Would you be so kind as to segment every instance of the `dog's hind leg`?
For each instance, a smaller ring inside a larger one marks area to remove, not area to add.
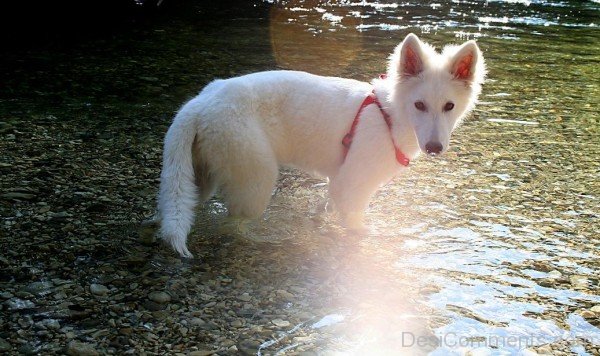
[[[211,198],[215,194],[217,187],[217,182],[214,176],[211,172],[206,160],[202,158],[201,149],[197,136],[194,142],[192,152],[195,181],[198,191],[199,201],[204,202]]]
[[[218,179],[228,206],[230,216],[244,218],[256,218],[260,217],[268,205],[278,174],[278,164],[274,153],[265,135],[259,128],[250,126],[246,130],[244,137],[240,137],[240,141],[236,140],[235,144],[228,144],[227,158],[224,162],[218,175]]]

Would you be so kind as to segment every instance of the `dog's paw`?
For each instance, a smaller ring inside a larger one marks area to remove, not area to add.
[[[168,245],[170,245],[173,249],[180,257],[190,259],[194,258],[193,254],[188,250],[185,238],[181,239],[175,236],[167,235],[163,235],[162,240]]]
[[[363,213],[347,213],[343,218],[343,222],[345,227],[350,230],[355,230],[359,231],[366,228],[366,227],[363,222]]]
[[[232,234],[243,235],[247,233],[249,229],[250,220],[244,218],[228,216],[219,228],[219,233],[224,234]]]
[[[160,222],[157,220],[145,220],[139,225],[138,230],[138,235],[140,243],[147,246],[151,246],[156,244],[157,240],[157,233],[160,227]]]
[[[195,258],[194,257],[194,256],[185,246],[182,248],[176,248],[177,251],[182,258],[191,259]]]
[[[348,228],[348,232],[353,235],[361,237],[374,236],[378,236],[379,232],[377,228],[370,226],[362,225],[361,227],[355,228]]]

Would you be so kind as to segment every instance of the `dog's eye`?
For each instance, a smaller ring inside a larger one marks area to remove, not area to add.
[[[421,101],[416,101],[414,104],[416,109],[420,111],[425,111],[427,110],[425,104]]]
[[[451,111],[454,107],[454,103],[450,102],[448,102],[444,105],[443,110],[446,111]]]

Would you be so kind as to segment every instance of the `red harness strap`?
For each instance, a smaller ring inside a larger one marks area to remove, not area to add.
[[[378,107],[387,125],[395,152],[396,159],[398,163],[404,166],[408,166],[410,162],[409,158],[405,156],[396,144],[392,134],[392,122],[390,117],[386,111],[383,108],[374,91],[374,89],[364,100],[359,108],[351,126],[350,131],[346,134],[342,140],[343,150],[343,160],[345,160],[351,146],[361,114],[364,108],[372,104],[376,104]]]

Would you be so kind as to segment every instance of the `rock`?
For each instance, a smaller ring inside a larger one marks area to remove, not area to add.
[[[233,321],[232,320],[231,325],[232,327],[239,328],[243,326],[243,322],[241,320],[237,319]]]
[[[536,350],[539,355],[553,355],[554,353],[552,349],[549,345],[545,345],[538,347],[537,350]]]
[[[203,319],[199,318],[195,317],[197,318],[192,318],[189,323],[190,323],[191,326],[198,326],[205,325],[206,323]]]
[[[205,330],[218,330],[219,328],[219,327],[216,323],[212,322],[209,322],[205,324],[199,326],[200,329]]]
[[[61,326],[58,320],[52,319],[46,319],[41,322],[41,323],[44,327],[50,330],[59,330]]]
[[[259,349],[261,344],[259,341],[253,340],[245,340],[237,344],[237,347],[240,352],[245,355],[256,355],[258,350]]]
[[[19,290],[14,292],[16,297],[25,299],[33,297],[33,294],[24,290]]]
[[[164,310],[167,306],[167,304],[161,304],[150,300],[146,300],[143,304],[145,308],[151,311],[155,312]]]
[[[234,341],[230,339],[226,339],[221,342],[220,346],[229,348],[230,347],[236,344],[235,341]]]
[[[38,213],[43,214],[49,212],[51,208],[49,205],[44,205],[46,206],[42,206],[38,211]]]
[[[92,339],[97,339],[101,337],[109,335],[109,331],[105,329],[101,329],[96,331],[91,334]]]
[[[95,350],[93,346],[89,344],[80,342],[73,340],[67,345],[66,354],[72,356],[95,356],[100,354]]]
[[[548,277],[554,279],[562,277],[562,273],[557,270],[552,270],[552,271],[548,273]]]
[[[0,338],[0,353],[2,352],[6,352],[11,350],[12,348],[11,344],[4,339],[2,338]]]
[[[156,303],[163,304],[167,303],[171,301],[171,296],[167,293],[163,291],[153,291],[155,292],[151,292],[148,296],[148,299]]]
[[[9,299],[14,297],[14,295],[12,293],[5,291],[1,292],[0,293],[0,299],[5,299],[3,300]]]
[[[581,310],[580,312],[579,310],[579,315],[586,319],[593,319],[596,317],[596,313],[590,310]]]
[[[45,294],[49,293],[49,290],[54,286],[52,282],[48,281],[44,281],[46,282],[35,282],[31,283],[24,288],[23,287],[23,291],[30,293],[37,296],[42,296]]]
[[[29,344],[24,344],[19,347],[17,351],[22,355],[34,355],[38,353],[38,352],[35,347]]]
[[[67,331],[69,332],[65,332],[64,334],[67,339],[72,339],[76,337],[76,334],[72,331]]]
[[[600,314],[600,305],[597,305],[595,306],[590,309],[592,312]]]
[[[157,82],[160,80],[156,77],[148,76],[140,76],[139,78],[142,80],[149,82]]]
[[[62,212],[58,212],[51,215],[51,219],[56,220],[63,220],[72,216],[72,215],[65,211],[60,211]]]
[[[159,227],[158,222],[151,220],[146,221],[142,222],[138,230],[138,234],[140,243],[147,246],[151,246],[157,243],[157,238],[156,233]]]
[[[549,272],[553,270],[553,266],[548,262],[546,261],[535,261],[532,266],[532,268],[538,271],[547,272]]]
[[[196,350],[198,351],[193,351],[188,354],[190,356],[205,356],[212,355],[216,353],[216,350]]]
[[[428,285],[419,289],[419,293],[423,295],[427,295],[434,294],[440,292],[440,287],[433,285]]]
[[[9,192],[1,195],[0,196],[2,198],[6,200],[30,200],[34,198],[35,196],[34,194],[18,192]]]
[[[279,319],[275,319],[271,321],[273,324],[279,327],[286,327],[290,326],[290,322],[285,320]]]
[[[252,298],[248,293],[244,293],[237,298],[240,300],[246,302],[250,301]]]
[[[133,329],[130,327],[127,327],[119,329],[119,334],[127,336],[131,335],[133,333]]]
[[[291,300],[295,298],[295,295],[285,290],[277,290],[276,293],[278,296],[282,298],[287,300]]]
[[[171,317],[172,313],[163,309],[160,310],[152,312],[152,316],[158,320],[162,320],[160,321],[166,320],[170,315]]]
[[[193,351],[188,354],[190,356],[206,356],[211,355],[216,353],[218,351],[208,350],[199,350],[197,351]]]
[[[8,300],[3,303],[7,306],[8,310],[15,310],[30,309],[35,307],[34,303],[28,300],[17,298],[16,297]]]
[[[589,282],[586,276],[576,275],[574,275],[570,277],[570,281],[573,286],[578,287],[587,287],[589,283]]]
[[[102,296],[108,294],[109,290],[107,287],[101,284],[98,284],[94,283],[90,285],[90,292],[95,295]]]

